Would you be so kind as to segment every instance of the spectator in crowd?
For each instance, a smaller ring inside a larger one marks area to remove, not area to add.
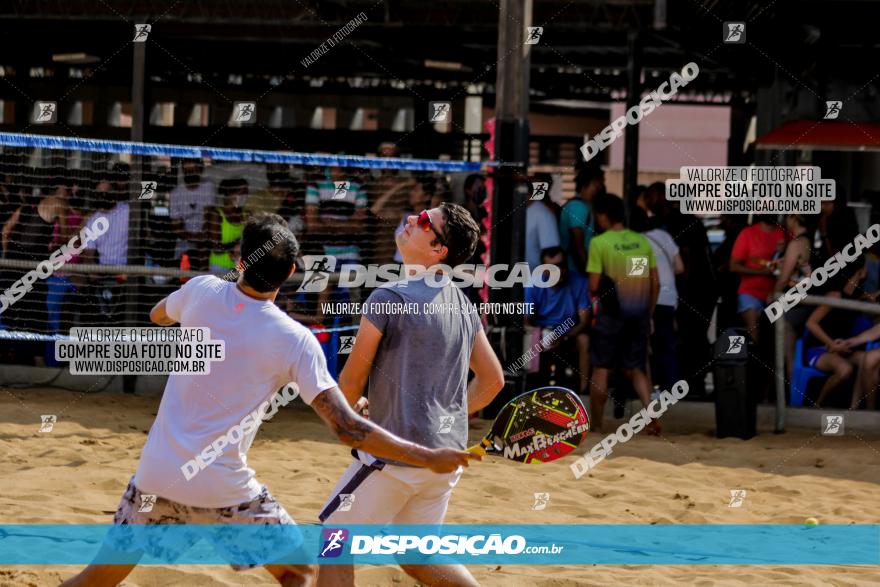
[[[351,175],[345,168],[334,166],[327,170],[324,178],[308,186],[306,190],[306,227],[307,233],[318,238],[323,244],[323,254],[334,256],[339,264],[349,263],[361,263],[361,243],[369,198],[358,182],[352,180]]]
[[[646,188],[645,197],[648,207],[654,214],[651,225],[663,228],[672,236],[679,248],[685,271],[679,277],[677,284],[679,303],[676,315],[680,341],[678,365],[682,376],[689,384],[689,397],[699,397],[705,395],[705,376],[711,365],[712,357],[708,340],[708,332],[719,294],[717,277],[713,268],[709,241],[706,229],[701,218],[688,214],[681,214],[678,208],[678,202],[670,203],[665,196],[665,185],[661,182],[656,182]]]
[[[297,291],[298,287],[288,282],[284,285],[276,303],[292,318],[310,329],[320,344],[325,356],[330,374],[336,376],[341,365],[338,353],[341,337],[354,332],[328,330],[350,325],[350,316],[342,314],[325,314],[326,304],[351,303],[349,288],[338,287],[335,283],[330,283],[319,292],[309,292]]]
[[[543,200],[529,200],[526,209],[526,223],[525,248],[526,260],[531,272],[541,263],[541,251],[547,249],[560,246],[560,237],[556,217]],[[549,200],[549,193],[552,186],[552,177],[548,174],[539,174],[534,180],[548,183],[547,195],[543,196]]]
[[[2,228],[2,241],[5,259],[26,261],[35,265],[49,258],[56,222],[66,226],[67,210],[67,199],[55,194],[56,189],[42,189],[40,196],[26,195],[23,204],[14,211]],[[3,312],[4,323],[9,329],[41,333],[46,331],[47,294],[48,288],[45,280],[38,279],[32,283],[32,289]],[[1,293],[32,270],[33,267],[17,269],[9,269],[4,272],[5,278],[0,286]],[[35,358],[40,354],[35,351]]]
[[[28,172],[26,171],[20,173],[11,171],[4,176],[2,184],[0,184],[0,227],[6,224],[10,217],[25,203],[26,195],[25,177]]]
[[[812,253],[808,225],[806,216],[798,214],[788,214],[785,218],[785,228],[788,239],[783,255],[773,263],[772,268],[777,276],[771,299],[776,298],[803,279],[810,276],[811,271],[810,262]],[[812,311],[812,307],[802,304],[798,304],[785,313],[785,344],[786,376],[790,379],[797,338],[803,333],[808,318]]]
[[[676,276],[684,272],[684,266],[678,246],[668,232],[660,228],[649,229],[649,219],[643,208],[637,206],[632,209],[630,227],[635,231],[643,234],[648,240],[655,256],[660,287],[657,302],[653,312],[651,342],[652,367],[651,372],[653,381],[663,389],[668,390],[679,380],[676,355],[677,339],[675,328],[675,311],[678,304],[678,297],[676,285]]]
[[[130,165],[124,162],[118,161],[112,167],[110,176],[111,186],[111,191],[115,201],[125,201],[131,199],[131,170]]]
[[[586,394],[589,382],[589,341],[588,330],[591,311],[588,280],[580,273],[568,270],[564,252],[557,244],[541,251],[541,263],[558,267],[560,271],[560,281],[550,288],[526,287],[525,292],[525,302],[533,304],[534,314],[526,316],[526,325],[540,328],[540,337],[542,341],[547,337],[547,341],[540,356],[540,370],[542,381],[549,375],[549,364],[556,358],[569,356],[572,352],[576,352],[581,395]],[[551,342],[548,335],[555,331],[557,338]],[[562,365],[568,365],[568,358],[562,358]]]
[[[88,264],[96,263],[107,266],[120,266],[128,264],[129,225],[130,205],[113,185],[105,177],[95,186],[97,211],[86,219],[85,224],[91,226],[99,216],[105,217],[108,225],[107,231],[86,244],[82,257],[82,262]],[[96,324],[116,323],[121,319],[125,304],[125,284],[128,278],[126,274],[111,275],[110,274],[88,275],[97,312],[88,317]]]
[[[240,257],[240,251],[239,246],[246,219],[246,215],[242,210],[241,206],[248,194],[248,182],[242,178],[229,178],[221,181],[218,189],[221,200],[221,206],[206,208],[204,224],[206,228],[211,249],[209,257],[209,268],[211,272],[221,274],[226,273],[234,269],[236,265],[236,259]]]
[[[148,265],[164,267],[174,267],[179,265],[179,261],[175,256],[177,239],[172,226],[173,222],[170,215],[170,194],[177,185],[177,173],[170,167],[161,170],[155,175],[151,177],[145,177],[144,180],[153,180],[157,183],[155,193],[149,201],[149,208],[147,220],[146,256]],[[152,276],[154,283],[165,284],[169,279],[163,276]]]
[[[79,232],[85,220],[83,195],[85,186],[76,186],[73,181],[64,176],[64,170],[57,170],[50,187],[53,196],[62,199],[66,209],[55,224],[50,249],[55,250],[59,248]],[[62,315],[67,297],[85,285],[85,279],[82,274],[66,272],[61,268],[46,279],[48,321],[49,333],[62,334]],[[75,265],[81,258],[77,255],[70,258],[65,264],[66,266]],[[88,178],[82,178],[79,183],[88,184]]]
[[[612,370],[620,368],[631,383],[639,398],[646,407],[649,403],[652,387],[647,371],[647,349],[651,318],[657,301],[660,286],[655,257],[649,241],[645,237],[626,228],[624,224],[625,214],[622,198],[609,194],[600,194],[592,201],[597,225],[602,232],[590,242],[588,269],[591,295],[598,298],[597,318],[590,337],[590,359],[593,366],[593,385],[590,396],[591,426],[599,432],[602,428],[604,406],[608,395],[608,382]],[[659,422],[653,420],[646,428],[650,434],[659,434]]]
[[[869,250],[866,257],[866,275],[862,287],[863,292],[860,298],[865,301],[877,302],[880,297],[880,244],[874,244]]]
[[[855,385],[850,405],[851,410],[857,410],[863,398],[865,402],[865,408],[869,410],[876,410],[876,402],[877,390],[880,385],[880,348],[875,348],[864,352],[859,364],[859,374],[858,381],[860,385]],[[876,342],[880,337],[880,324],[875,324],[874,326],[853,337],[846,339],[843,344],[851,352],[862,347],[865,343]]]
[[[475,221],[479,223],[487,216],[487,212],[483,206],[486,196],[485,180],[483,176],[478,174],[472,174],[466,178],[463,186],[464,198],[464,206],[471,214]]]
[[[183,254],[187,253],[192,269],[203,270],[207,268],[208,249],[204,234],[205,209],[216,204],[217,195],[214,184],[208,181],[203,181],[204,165],[200,159],[187,159],[182,162],[183,183],[172,190],[170,196],[170,213],[173,227],[178,237],[174,258],[181,258]]]
[[[586,272],[589,246],[594,232],[594,220],[591,207],[594,199],[605,191],[605,182],[604,173],[598,165],[588,165],[580,168],[575,179],[575,194],[562,208],[559,224],[559,232],[561,245],[566,252],[570,269],[582,273]]]
[[[636,188],[634,197],[632,197],[629,203],[630,210],[631,210],[637,207],[641,209],[645,213],[648,218],[652,217],[654,214],[648,201],[648,190],[647,186],[639,184]]]
[[[816,307],[808,317],[806,327],[810,335],[806,338],[804,362],[808,365],[831,375],[824,383],[814,404],[817,408],[822,406],[829,395],[842,384],[850,379],[854,371],[862,362],[864,354],[861,350],[856,350],[856,341],[861,340],[861,334],[853,337],[857,316],[854,312],[833,308],[824,304]],[[842,290],[823,291],[823,296],[837,299],[850,297],[855,285],[855,281],[849,280]],[[855,405],[851,409],[856,409],[861,398],[862,383],[857,381],[853,391],[852,401]]]
[[[862,361],[864,353],[854,345],[845,343],[849,339],[858,336],[857,322],[859,315],[850,311],[819,304],[811,311],[806,323],[808,334],[804,342],[804,362],[808,365],[830,374],[821,389],[814,405],[820,408],[832,392],[849,379]],[[823,245],[812,263],[813,268],[824,264],[824,259],[834,255],[848,245],[858,233],[858,227],[852,210],[845,206],[834,206],[824,219]],[[810,294],[837,299],[852,299],[864,272],[864,255],[860,259],[848,263],[824,283],[811,289]],[[854,391],[853,402],[858,406],[862,384],[857,380]]]
[[[285,164],[266,164],[267,187],[253,193],[243,202],[242,206],[248,217],[261,213],[268,213],[273,214],[278,212],[288,196],[290,188],[289,166]]]
[[[306,240],[305,196],[307,183],[299,177],[295,178],[288,174],[283,181],[285,188],[286,195],[278,212],[288,222],[288,226],[292,233],[302,242]]]
[[[756,215],[753,224],[742,231],[737,238],[731,254],[731,271],[740,274],[740,284],[738,290],[738,310],[751,337],[757,344],[760,340],[759,323],[760,317],[770,298],[776,282],[772,260],[783,249],[785,242],[785,235],[782,229],[776,224],[774,215]]]
[[[740,319],[737,310],[737,292],[739,285],[739,275],[730,271],[730,259],[734,244],[739,234],[745,226],[742,216],[737,214],[721,215],[719,227],[724,231],[724,240],[711,255],[712,266],[717,277],[717,283],[720,296],[716,324],[716,334],[720,335],[724,330],[740,325]]]
[[[834,212],[840,209],[834,200],[823,200],[820,205],[820,213],[819,220],[817,224],[817,229],[819,240],[819,251],[817,259],[826,259],[830,254],[830,248],[827,235],[828,229],[828,222]],[[841,201],[841,207],[846,207],[845,202]],[[841,198],[840,193],[837,198]]]

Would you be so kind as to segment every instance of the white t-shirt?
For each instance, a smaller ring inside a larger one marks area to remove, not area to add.
[[[655,255],[660,285],[660,289],[657,304],[667,306],[677,307],[678,296],[676,286],[673,260],[679,253],[679,248],[669,233],[661,229],[653,229],[644,233],[651,245]]]
[[[129,202],[120,202],[108,211],[98,211],[91,215],[83,226],[92,226],[98,217],[102,216],[106,218],[108,225],[107,231],[96,239],[87,243],[84,249],[96,250],[98,255],[98,264],[103,265],[127,265],[129,226]]]
[[[186,185],[180,184],[170,192],[170,218],[182,221],[187,232],[198,233],[202,231],[204,226],[204,217],[206,207],[217,205],[217,194],[214,184],[209,182],[203,182],[193,189],[189,189]],[[177,259],[184,251],[193,248],[193,243],[178,239],[175,253]]]
[[[539,200],[528,206],[526,212],[526,260],[529,266],[530,270],[534,270],[541,262],[541,250],[560,245],[560,240],[557,219],[551,210]]]
[[[180,468],[257,409],[287,383],[293,381],[298,385],[301,398],[308,404],[323,391],[335,387],[336,383],[327,370],[325,358],[317,339],[308,329],[289,317],[272,302],[249,298],[233,284],[212,276],[198,276],[167,297],[166,312],[183,327],[209,327],[212,340],[225,340],[225,361],[213,361],[208,375],[171,375],[168,380],[156,419],[149,433],[135,477],[135,484],[143,493],[152,494],[190,506],[220,508],[247,502],[257,496],[261,487],[247,463],[246,454],[257,432],[257,427],[237,443],[229,443],[218,458],[187,480]]]
[[[175,187],[170,194],[170,218],[183,220],[186,231],[196,233],[202,230],[204,222],[204,212],[206,207],[217,205],[217,194],[214,184],[209,182],[203,182],[193,189],[182,184]]]

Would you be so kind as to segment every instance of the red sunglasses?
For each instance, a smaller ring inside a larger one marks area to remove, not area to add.
[[[443,246],[447,246],[445,239],[433,224],[430,218],[428,210],[423,210],[418,214],[417,225],[425,232],[433,231],[438,240]]]

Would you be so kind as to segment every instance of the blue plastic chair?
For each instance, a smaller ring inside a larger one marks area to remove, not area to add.
[[[800,337],[797,341],[793,361],[790,386],[790,406],[795,407],[799,407],[803,406],[805,396],[808,386],[810,380],[817,377],[829,377],[828,373],[809,366],[804,363],[804,339]]]

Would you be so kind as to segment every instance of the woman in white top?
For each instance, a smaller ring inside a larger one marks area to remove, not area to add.
[[[642,208],[634,207],[631,213],[630,228],[641,233],[649,240],[655,256],[660,283],[660,290],[652,321],[651,349],[652,363],[652,380],[662,388],[668,390],[678,379],[676,354],[675,314],[678,298],[675,280],[675,276],[684,272],[684,265],[679,253],[679,248],[669,233],[659,228],[649,229],[648,216]]]

